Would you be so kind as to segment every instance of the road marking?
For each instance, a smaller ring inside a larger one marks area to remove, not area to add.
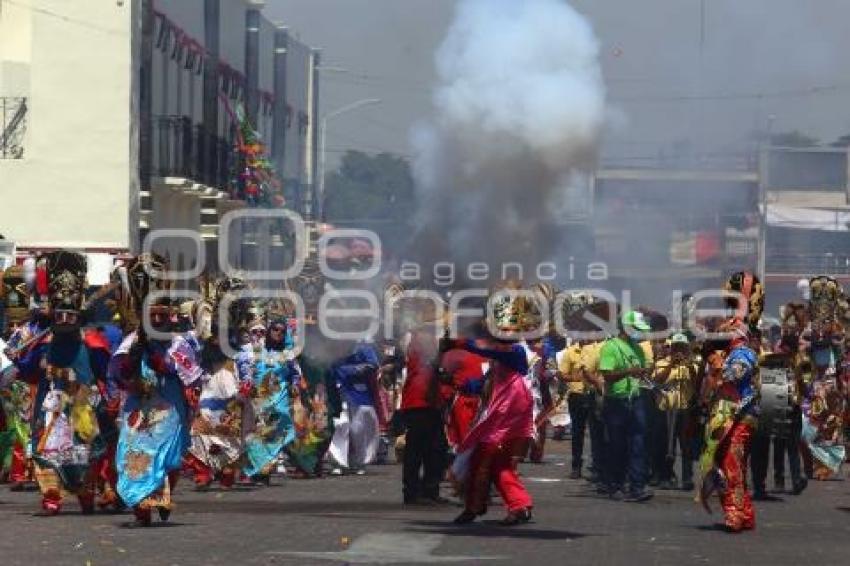
[[[498,556],[440,556],[432,554],[441,544],[446,535],[434,534],[380,533],[368,533],[356,539],[346,550],[334,552],[272,551],[266,554],[303,557],[356,564],[402,564],[425,563],[444,563],[466,561],[495,560],[504,560],[508,557]]]
[[[534,483],[556,483],[564,481],[558,478],[554,478],[532,477],[523,477],[522,480]]]

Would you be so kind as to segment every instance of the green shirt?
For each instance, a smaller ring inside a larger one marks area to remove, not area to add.
[[[600,351],[599,371],[620,371],[635,367],[646,367],[646,360],[644,352],[639,344],[618,337],[607,340]],[[627,376],[619,380],[607,384],[606,395],[613,398],[631,398],[639,395],[639,380],[633,376]]]

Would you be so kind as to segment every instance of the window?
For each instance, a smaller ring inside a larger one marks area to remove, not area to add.
[[[26,98],[16,97],[0,97],[0,159],[21,159],[24,155],[24,144],[26,128],[27,108]]]

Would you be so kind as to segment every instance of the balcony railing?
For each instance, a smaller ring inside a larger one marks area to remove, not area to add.
[[[237,155],[233,142],[212,134],[203,126],[194,124],[190,118],[185,116],[161,116],[154,119],[153,174],[162,177],[182,177],[212,187],[227,191],[231,190],[232,179],[237,163]]]
[[[27,99],[20,97],[0,97],[0,159],[21,159],[24,155],[24,143],[27,121]]]
[[[825,253],[823,254],[768,254],[766,261],[766,271],[771,274],[816,275],[820,274],[833,275],[850,275],[850,254],[841,254]]]

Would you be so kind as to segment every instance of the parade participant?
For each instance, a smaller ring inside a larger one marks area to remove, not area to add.
[[[517,474],[517,464],[527,452],[529,443],[534,435],[533,400],[524,378],[529,369],[525,348],[520,344],[487,340],[467,343],[466,348],[471,352],[491,360],[489,376],[491,392],[482,417],[459,446],[459,454],[452,468],[452,474],[462,486],[465,506],[463,512],[454,520],[455,524],[467,524],[486,513],[491,483],[497,488],[508,512],[500,524],[507,526],[528,522],[532,517],[533,501]],[[503,328],[510,328],[511,323],[509,319],[498,322]]]
[[[645,351],[635,339],[638,332],[646,332],[651,329],[638,311],[629,311],[620,316],[620,335],[606,341],[600,352],[599,370],[605,380],[606,385],[603,415],[607,433],[606,481],[608,497],[621,498],[627,477],[629,482],[628,494],[624,500],[632,502],[643,502],[654,496],[646,487],[646,458],[644,441],[646,424],[645,408],[640,393],[639,380],[648,375],[647,357]]]
[[[337,466],[332,472],[335,476],[350,472],[360,475],[365,474],[365,466],[373,462],[377,454],[380,438],[380,422],[376,411],[377,397],[377,380],[380,361],[373,341],[367,340],[354,345],[352,353],[333,364],[330,370],[342,402],[342,409],[340,417],[334,421],[334,433],[329,451],[331,457]]]
[[[571,479],[578,479],[582,478],[583,458],[587,425],[594,426],[591,422],[595,408],[595,401],[593,397],[593,386],[589,383],[581,363],[583,343],[576,342],[563,351],[560,358],[559,369],[561,379],[568,384],[568,394],[567,398],[571,427]],[[591,439],[591,449],[592,459],[596,465],[595,445]]]
[[[581,349],[581,355],[579,367],[584,379],[591,389],[592,409],[588,415],[588,427],[590,436],[591,452],[591,476],[587,479],[597,487],[597,491],[607,493],[607,487],[604,482],[606,465],[607,445],[603,416],[605,384],[604,379],[599,371],[600,354],[605,341],[588,341]]]
[[[720,330],[726,338],[717,344],[708,361],[710,369],[705,381],[703,394],[709,410],[709,419],[706,425],[704,449],[700,459],[700,466],[703,477],[696,499],[709,511],[708,500],[714,491],[718,491],[725,516],[725,527],[730,533],[755,528],[755,515],[751,498],[746,485],[747,461],[754,429],[757,424],[758,406],[755,386],[758,358],[752,346],[752,334],[757,327],[763,310],[764,292],[760,281],[749,272],[740,272],[733,275],[726,284],[726,291],[735,292],[736,296],[727,300],[727,305],[735,310],[733,317],[721,326]]]
[[[297,359],[301,370],[301,378],[294,390],[293,407],[293,418],[295,429],[295,439],[287,450],[291,461],[297,470],[290,476],[297,477],[319,477],[323,474],[322,463],[334,433],[333,415],[342,412],[337,399],[338,394],[327,364],[323,362],[323,356],[329,355],[329,344],[325,342],[315,326],[306,327],[305,352]],[[275,334],[276,330],[273,323],[270,334]]]
[[[694,487],[693,478],[693,465],[692,440],[695,416],[693,412],[697,394],[698,367],[692,357],[690,342],[684,333],[676,333],[670,339],[670,353],[656,363],[652,380],[660,387],[657,399],[657,405],[663,416],[665,424],[664,437],[658,440],[664,447],[663,458],[655,464],[661,473],[660,479],[662,489],[672,489],[677,442],[681,453],[681,490],[691,491]]]
[[[136,520],[133,526],[148,527],[152,522],[152,510],[157,509],[160,520],[167,521],[171,515],[172,497],[179,475],[183,458],[190,445],[190,408],[184,388],[195,384],[182,381],[188,374],[200,377],[199,372],[184,372],[186,360],[179,354],[188,355],[185,349],[172,350],[175,344],[171,336],[173,315],[169,297],[151,298],[146,318],[144,312],[146,299],[152,291],[166,291],[169,283],[160,277],[167,268],[165,259],[153,254],[143,254],[129,263],[123,276],[126,286],[122,291],[122,298],[126,305],[126,312],[134,312],[141,325],[126,337],[113,356],[110,365],[110,378],[126,397],[121,410],[120,431],[116,459],[118,475],[118,492],[122,500],[134,510]],[[150,336],[151,331],[165,336]]]
[[[529,368],[525,378],[534,400],[533,417],[535,428],[535,432],[532,442],[529,447],[529,461],[533,463],[542,463],[547,432],[548,418],[554,407],[554,401],[552,397],[550,387],[557,374],[557,369],[552,366],[555,352],[549,339],[530,341],[524,345],[528,359]]]
[[[801,349],[809,358],[812,370],[812,379],[806,388],[802,403],[802,438],[813,459],[815,479],[823,480],[838,473],[845,458],[846,451],[841,439],[846,400],[842,382],[839,375],[843,359],[844,333],[842,322],[844,315],[842,303],[843,290],[835,279],[821,276],[810,280],[809,324],[801,337]]]
[[[441,501],[439,489],[447,462],[447,444],[442,414],[443,406],[437,369],[441,354],[437,332],[432,323],[423,325],[410,333],[405,349],[405,359],[406,377],[402,387],[400,411],[406,432],[403,456],[403,494],[405,504]]]
[[[776,346],[776,352],[790,357],[790,363],[794,376],[791,398],[792,409],[788,417],[790,424],[787,437],[775,437],[773,446],[774,452],[774,483],[777,491],[785,491],[785,481],[784,477],[786,454],[791,478],[791,494],[798,495],[806,489],[809,480],[801,472],[801,455],[800,446],[802,426],[802,412],[801,405],[804,388],[805,357],[800,350],[800,337],[807,324],[807,308],[799,303],[790,303],[783,308],[779,342]]]
[[[454,395],[448,413],[446,428],[449,446],[456,455],[459,445],[467,435],[479,413],[481,404],[481,394],[484,382],[483,378],[488,366],[487,360],[462,348],[454,347],[444,353],[441,360],[441,369],[450,376]]]
[[[269,340],[270,349],[266,347],[265,333],[266,323],[256,319],[247,326],[252,329],[252,342],[243,346],[236,359],[237,375],[243,396],[247,399],[253,422],[248,427],[249,431],[245,439],[246,464],[243,469],[244,474],[268,485],[273,468],[284,450],[296,438],[291,412],[291,389],[300,378],[300,372],[295,355],[284,337],[279,340]],[[261,328],[263,337],[259,336]]]
[[[17,353],[15,362],[21,378],[37,385],[31,428],[32,433],[31,444],[36,477],[42,496],[42,507],[46,515],[56,515],[60,510],[66,493],[76,494],[84,514],[94,512],[97,483],[96,463],[105,450],[106,443],[99,425],[98,410],[102,403],[99,383],[103,383],[109,358],[108,349],[99,343],[92,343],[81,331],[87,264],[84,256],[72,252],[56,251],[39,258],[36,276],[36,292],[47,297],[50,308],[50,332],[35,338],[35,343],[26,353]]]
[[[239,395],[239,384],[235,376],[233,362],[224,352],[220,340],[230,339],[220,331],[217,317],[212,323],[209,336],[200,344],[196,342],[198,337],[193,329],[187,332],[185,346],[178,342],[172,347],[172,355],[187,372],[202,371],[202,377],[195,379],[190,374],[185,381],[199,384],[199,394],[197,406],[191,428],[191,445],[183,463],[193,471],[196,485],[199,490],[207,490],[217,477],[223,489],[229,489],[235,481],[243,451],[243,423],[244,401]],[[199,364],[195,360],[194,351],[200,350]],[[192,350],[185,354],[187,347]]]
[[[6,419],[1,433],[5,440],[5,451],[0,447],[0,469],[6,467],[11,491],[22,491],[28,483],[33,481],[31,461],[27,456],[27,447],[30,442],[30,423],[33,417],[33,402],[36,396],[37,378],[31,375],[29,381],[21,379],[18,371],[12,363],[4,372],[0,381],[0,409]],[[46,298],[35,293],[35,259],[26,262],[28,269],[14,265],[6,270],[0,283],[0,291],[4,297],[4,306],[9,333],[4,350],[10,362],[25,353],[39,341],[39,337],[49,331],[50,324],[49,309]]]

